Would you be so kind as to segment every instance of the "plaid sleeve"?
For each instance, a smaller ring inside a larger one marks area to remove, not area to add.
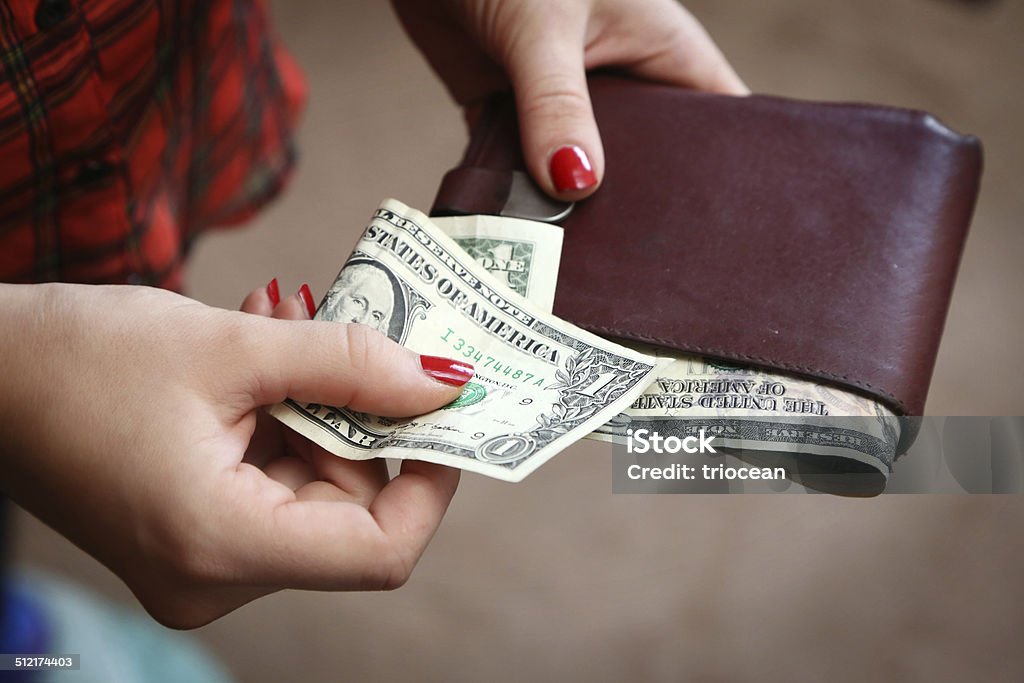
[[[37,0],[0,2],[0,281],[21,282],[64,281],[149,284],[180,289],[182,261],[193,238],[206,228],[242,222],[279,192],[295,162],[293,131],[307,90],[300,72],[275,39],[263,0]]]

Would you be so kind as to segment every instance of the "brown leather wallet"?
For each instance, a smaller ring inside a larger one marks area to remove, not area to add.
[[[977,194],[981,169],[981,146],[975,137],[958,135],[927,113],[879,106],[803,102],[761,95],[742,98],[706,94],[604,74],[590,77],[591,97],[605,147],[606,172],[601,189],[562,218],[565,235],[554,313],[592,332],[801,375],[866,394],[906,417],[922,414],[960,256]],[[546,203],[536,189],[524,199],[521,155],[513,99],[507,95],[492,97],[474,130],[461,166],[446,175],[432,210],[435,215],[479,213],[555,217],[565,208]]]

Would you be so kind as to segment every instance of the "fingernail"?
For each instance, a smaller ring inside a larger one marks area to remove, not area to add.
[[[299,290],[298,295],[305,305],[307,309],[309,317],[312,319],[314,316],[316,311],[316,307],[312,297],[309,285],[304,283]]]
[[[593,186],[597,183],[597,178],[589,159],[586,154],[579,146],[562,146],[552,155],[550,163],[550,172],[553,183],[557,191],[562,192],[583,190]]]
[[[449,385],[459,387],[465,385],[475,374],[475,368],[470,364],[455,360],[441,357],[421,355],[420,360],[422,368],[427,375],[436,380]]]
[[[267,284],[266,291],[268,296],[273,306],[276,307],[280,302],[280,293],[277,279],[276,277]]]

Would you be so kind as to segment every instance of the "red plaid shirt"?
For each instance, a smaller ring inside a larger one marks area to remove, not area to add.
[[[59,281],[148,284],[179,289],[183,257],[194,237],[205,228],[243,221],[279,191],[296,158],[291,133],[305,94],[305,84],[296,67],[274,41],[263,0],[0,0],[0,282]]]

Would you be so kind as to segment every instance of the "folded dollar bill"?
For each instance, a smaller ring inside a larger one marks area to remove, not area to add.
[[[551,457],[606,422],[632,404],[668,362],[590,334],[546,312],[520,295],[534,291],[550,305],[554,280],[544,284],[541,272],[550,272],[552,259],[557,263],[560,246],[528,233],[519,234],[516,244],[498,244],[499,237],[473,233],[464,225],[458,245],[425,215],[393,199],[382,203],[315,314],[317,320],[368,324],[418,353],[462,359],[475,365],[476,374],[456,401],[433,413],[406,419],[393,419],[353,412],[341,407],[287,401],[271,409],[271,414],[334,454],[351,459],[388,458],[424,460],[469,470],[507,481],[520,481]],[[493,275],[469,253],[488,264]]]

